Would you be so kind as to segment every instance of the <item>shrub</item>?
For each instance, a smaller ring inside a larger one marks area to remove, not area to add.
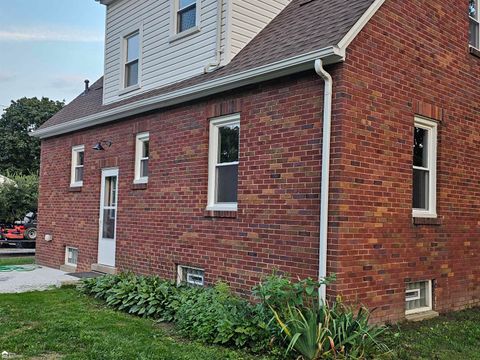
[[[307,307],[288,306],[283,316],[273,309],[277,321],[289,342],[287,349],[287,353],[294,350],[300,354],[304,360],[329,359],[362,359],[371,358],[376,355],[388,352],[388,348],[380,342],[379,338],[386,328],[369,324],[369,313],[365,308],[361,308],[355,313],[352,308],[346,306],[338,299],[332,306],[326,304]]]
[[[248,302],[231,294],[229,287],[224,283],[219,283],[213,288],[207,288],[196,297],[186,301],[180,307],[176,316],[178,327],[183,334],[191,338],[198,339],[207,343],[213,343],[238,347],[247,347],[254,350],[264,350],[268,345],[270,336],[267,330],[267,321],[262,312],[258,312],[258,307],[251,306]]]
[[[17,220],[21,220],[24,218],[25,214],[31,211],[37,211],[38,203],[38,175],[34,174],[30,175],[18,175],[7,173],[5,175],[13,181],[0,185],[0,223],[12,223]]]

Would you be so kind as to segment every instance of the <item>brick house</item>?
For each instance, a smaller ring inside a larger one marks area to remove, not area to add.
[[[328,296],[342,294],[345,298],[374,308],[377,321],[395,321],[411,316],[425,316],[480,304],[480,199],[479,106],[480,90],[476,75],[480,75],[478,0],[438,0],[433,3],[420,0],[195,0],[101,0],[107,7],[104,75],[33,134],[42,139],[37,259],[40,264],[76,271],[119,271],[129,269],[197,284],[211,284],[223,278],[237,291],[245,293],[274,268],[302,278],[337,273],[337,281],[325,290]]]

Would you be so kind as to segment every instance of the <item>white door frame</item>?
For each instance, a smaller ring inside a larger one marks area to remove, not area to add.
[[[115,267],[116,243],[116,231],[117,227],[118,207],[118,199],[119,177],[119,168],[107,168],[102,170],[101,179],[100,208],[98,245],[98,256],[97,260],[99,264],[108,266]],[[103,239],[103,227],[105,204],[105,181],[107,177],[116,177],[115,206],[113,207],[107,207],[111,209],[115,209],[115,225],[113,234],[113,239]],[[100,252],[106,250],[110,250],[110,252],[113,252],[113,256],[110,256],[110,259],[106,261],[102,260],[103,254]]]

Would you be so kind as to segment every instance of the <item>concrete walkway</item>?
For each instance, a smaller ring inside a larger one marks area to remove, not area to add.
[[[72,283],[79,281],[78,278],[68,275],[64,272],[56,269],[45,267],[30,265],[23,265],[28,268],[34,268],[34,270],[28,271],[22,271],[0,272],[0,293],[15,293],[41,290],[45,290],[53,286],[59,286]]]

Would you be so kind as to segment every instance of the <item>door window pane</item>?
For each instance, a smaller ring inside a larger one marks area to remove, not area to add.
[[[114,176],[110,177],[106,177],[105,180],[105,187],[104,202],[104,206],[107,207],[115,206],[116,204],[116,186],[117,178]]]
[[[239,125],[232,125],[230,126],[223,126],[219,128],[219,156],[218,163],[227,163],[234,162],[238,161],[239,145]]]
[[[217,166],[217,184],[216,203],[233,203],[237,202],[238,173],[238,165],[229,165],[225,166]]]
[[[103,222],[102,235],[104,239],[114,239],[115,237],[115,219],[116,209],[104,209],[103,212]]]

